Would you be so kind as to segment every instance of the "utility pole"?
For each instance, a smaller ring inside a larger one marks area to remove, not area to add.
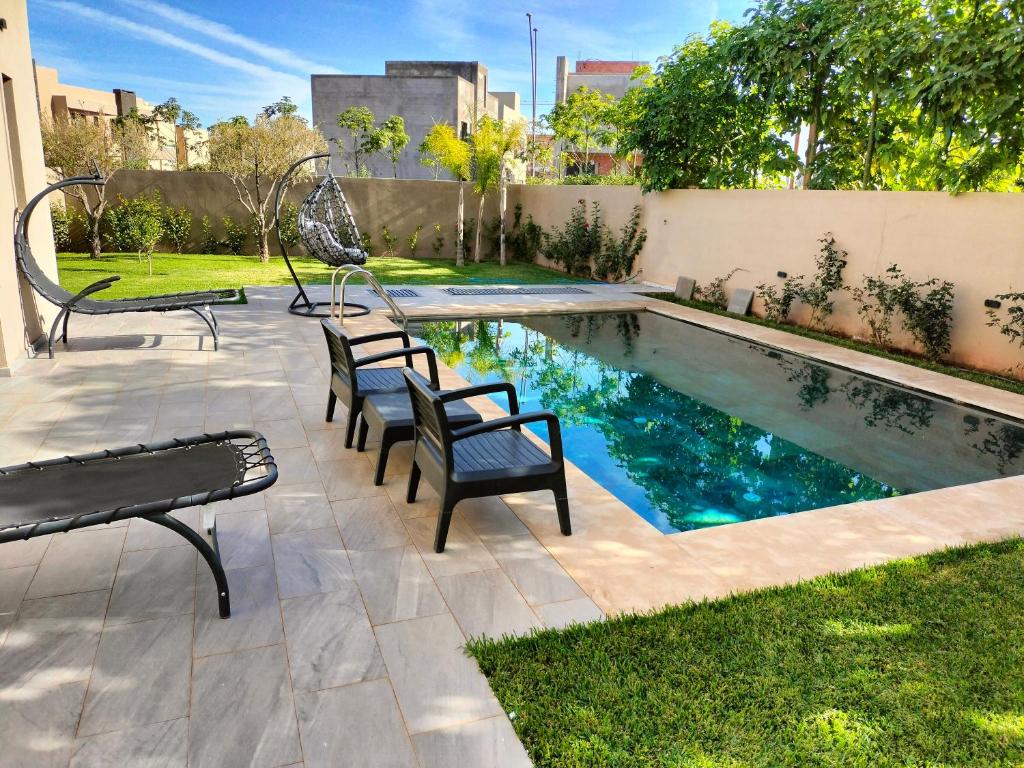
[[[528,32],[530,43],[531,77],[531,142],[530,175],[535,177],[536,171],[535,158],[537,149],[536,140],[536,109],[537,87],[537,29],[532,25],[532,12],[527,12],[528,26]]]

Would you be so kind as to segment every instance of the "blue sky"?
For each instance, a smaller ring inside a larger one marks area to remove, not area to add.
[[[118,87],[134,90],[143,98],[156,104],[173,95],[206,124],[238,114],[253,116],[262,106],[289,94],[308,118],[310,110],[310,73],[382,74],[384,59],[479,60],[489,68],[491,90],[519,90],[525,111],[529,110],[529,45],[525,12],[532,11],[538,32],[538,115],[546,112],[554,98],[554,57],[656,60],[691,33],[704,32],[715,17],[738,22],[750,0],[549,0],[545,3],[492,0],[301,0],[297,2],[258,0],[28,0],[33,53],[40,64],[59,68],[62,82],[107,90]]]

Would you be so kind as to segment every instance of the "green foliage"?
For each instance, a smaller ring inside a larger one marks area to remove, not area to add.
[[[514,209],[512,226],[506,234],[506,245],[514,261],[533,263],[540,252],[543,242],[543,229],[533,221],[532,215],[527,215],[524,222],[522,203],[517,203]]]
[[[354,105],[337,114],[337,123],[340,129],[346,131],[349,136],[348,154],[352,162],[346,161],[346,165],[351,175],[358,176],[368,175],[365,166],[365,156],[376,153],[380,149],[374,127],[375,117],[372,111],[367,107]],[[342,150],[346,150],[344,142],[339,138],[336,142]]]
[[[719,308],[724,309],[728,306],[728,296],[725,289],[726,284],[736,272],[743,271],[740,267],[735,267],[724,275],[712,279],[707,286],[696,285],[694,291],[694,295],[702,301]]]
[[[600,90],[582,86],[568,96],[565,101],[555,105],[544,120],[556,139],[566,143],[574,159],[574,164],[587,170],[589,166],[591,152],[607,145],[613,141],[612,128],[614,121],[614,98],[609,94],[604,94]]]
[[[250,233],[250,229],[242,224],[237,223],[229,216],[225,216],[222,220],[222,224],[225,233],[223,244],[231,254],[238,255],[242,253],[249,238]]]
[[[398,242],[398,237],[392,233],[386,225],[381,225],[381,238],[384,248],[384,255],[390,257],[394,257],[397,255],[395,246]]]
[[[211,222],[209,216],[205,215],[201,218],[200,226],[201,234],[200,239],[203,252],[211,254],[217,253],[222,244],[221,240],[216,236]]]
[[[544,249],[545,255],[555,263],[563,267],[568,274],[589,277],[591,273],[591,264],[599,255],[603,244],[601,210],[598,202],[593,202],[589,218],[585,201],[581,199],[571,210],[569,219],[563,229],[554,228],[549,232],[543,232]]]
[[[300,234],[298,224],[298,207],[290,201],[286,201],[281,205],[280,218],[280,237],[286,248],[291,248],[300,242]]]
[[[181,253],[191,237],[193,218],[191,212],[185,207],[178,208],[166,207],[163,213],[163,231],[166,238],[175,248],[176,253]]]
[[[51,203],[50,210],[55,245],[58,252],[69,251],[75,241],[76,229],[85,226],[85,217],[67,205],[60,205],[56,203]]]
[[[782,323],[788,322],[789,315],[793,304],[798,297],[799,293],[797,282],[794,278],[787,278],[780,289],[775,286],[766,284],[760,284],[756,286],[761,296],[764,307],[765,317],[773,322]]]
[[[149,270],[152,275],[152,254],[163,233],[162,211],[159,193],[155,193],[152,197],[142,195],[132,198],[118,197],[118,204],[105,212],[108,239],[118,251],[136,253],[141,264],[144,255],[149,263]]]
[[[1010,306],[1000,311],[993,309],[987,309],[988,322],[986,326],[997,328],[1001,334],[1007,337],[1008,341],[1024,351],[1024,292],[1010,292],[1004,294],[1000,294],[996,298],[1003,302],[1013,302]],[[1019,369],[1024,368],[1024,361],[1015,366]]]
[[[1024,542],[1016,540],[942,552],[780,587],[674,607],[647,615],[629,614],[560,631],[548,630],[517,639],[473,640],[468,645],[505,711],[516,713],[512,723],[533,762],[551,768],[598,766],[633,768],[776,766],[780,768],[904,768],[908,766],[1011,766],[1024,760],[1019,703],[1024,697],[1024,656],[1021,652],[1024,590],[1018,575],[1024,564]]]
[[[496,216],[488,220],[484,220],[482,227],[481,236],[482,241],[488,248],[487,257],[496,257],[500,249],[500,237],[502,220],[500,216]]]
[[[463,225],[463,232],[465,255],[468,258],[472,258],[474,248],[473,243],[475,242],[474,237],[476,230],[476,218],[469,218],[464,220]]]
[[[527,184],[540,186],[557,185],[587,186],[592,185],[619,186],[635,186],[640,183],[637,175],[614,172],[607,174],[583,174],[567,175],[557,178],[531,177],[527,178]]]
[[[766,284],[758,284],[757,289],[761,295],[765,309],[766,317],[776,322],[787,322],[794,301],[798,299],[810,309],[810,326],[823,327],[826,320],[834,311],[835,293],[844,288],[843,272],[847,264],[848,252],[837,247],[835,237],[830,233],[819,239],[821,247],[815,258],[816,272],[811,282],[805,282],[805,275],[787,278],[780,289]]]
[[[431,244],[431,248],[436,259],[440,257],[445,245],[445,238],[443,233],[443,229],[440,223],[435,223],[433,227],[434,235]]]
[[[407,244],[410,258],[415,258],[419,247],[421,234],[423,230],[423,226],[418,224],[415,229],[407,238]]]
[[[362,232],[360,235],[361,248],[366,253],[368,257],[376,256],[376,248],[373,242],[372,237],[368,232]]]
[[[379,128],[381,149],[392,163],[394,179],[398,177],[397,168],[402,152],[410,140],[410,136],[405,130],[403,117],[397,115],[392,115],[385,120]]]
[[[896,265],[892,265],[884,276],[876,276],[864,275],[862,285],[853,288],[850,293],[857,306],[857,313],[868,329],[871,341],[882,349],[890,349],[892,345],[891,335],[893,323],[899,309],[899,295]]]
[[[605,231],[601,250],[595,259],[594,276],[602,280],[616,280],[628,276],[637,257],[645,244],[647,237],[647,229],[640,227],[641,208],[638,204],[633,209],[630,217],[622,228],[617,238],[609,229]]]

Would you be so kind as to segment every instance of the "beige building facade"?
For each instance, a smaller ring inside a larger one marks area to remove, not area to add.
[[[142,117],[153,118],[154,105],[138,96],[134,91],[117,88],[107,91],[71,85],[60,81],[58,70],[36,63],[35,68],[35,81],[40,113],[50,119],[81,118],[95,120],[111,120],[130,113],[135,108]],[[206,164],[209,160],[207,144],[208,132],[202,129],[189,129],[164,121],[156,121],[151,125],[152,137],[150,155],[150,168],[154,170],[176,170]]]
[[[0,0],[0,16],[6,24],[0,26],[0,199],[0,376],[10,375],[29,355],[32,344],[42,335],[57,312],[55,308],[41,300],[31,289],[17,271],[13,251],[13,211],[22,207],[47,184],[44,164],[28,27],[27,4],[22,0]],[[45,208],[32,218],[29,234],[35,256],[43,269],[56,280],[57,272],[51,223]]]

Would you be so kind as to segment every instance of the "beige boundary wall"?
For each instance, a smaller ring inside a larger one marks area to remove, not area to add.
[[[1019,350],[986,324],[984,301],[1000,293],[1024,289],[1024,194],[972,193],[968,194],[782,190],[679,190],[643,195],[637,187],[512,185],[508,194],[508,221],[517,202],[546,230],[563,226],[577,201],[599,201],[607,224],[617,230],[627,220],[634,205],[641,205],[649,239],[635,267],[646,281],[671,286],[683,274],[704,284],[738,266],[741,270],[728,282],[728,289],[753,288],[760,283],[782,283],[775,273],[813,274],[819,238],[831,231],[849,255],[845,282],[858,285],[864,274],[878,275],[895,262],[916,281],[936,277],[956,284],[952,361],[1002,372],[1021,362]],[[380,227],[385,224],[399,239],[399,254],[407,255],[406,237],[419,225],[424,227],[417,256],[430,257],[434,222],[444,226],[445,246],[441,256],[454,257],[454,226],[458,184],[446,181],[343,178],[341,182],[361,228],[371,232],[380,253]],[[111,179],[111,197],[161,189],[165,204],[190,207],[194,215],[194,239],[198,242],[200,217],[209,215],[219,234],[225,214],[240,222],[246,218],[227,178],[213,173],[122,171]],[[836,330],[856,337],[864,332],[849,294],[841,294],[831,322]],[[477,198],[466,185],[466,218],[476,218]],[[292,188],[289,198],[298,203],[312,186],[308,181]],[[484,219],[491,220],[497,213],[496,195],[489,196]],[[913,343],[897,331],[896,342],[909,348]],[[806,315],[797,306],[795,316],[802,321]],[[761,313],[760,300],[755,300],[754,312]]]

